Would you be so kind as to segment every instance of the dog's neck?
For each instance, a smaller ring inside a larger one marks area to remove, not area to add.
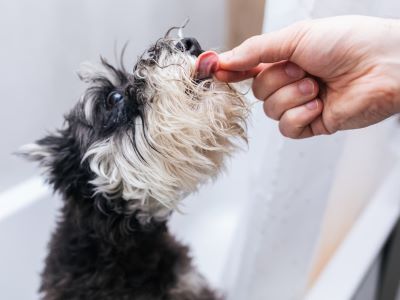
[[[171,213],[171,209],[164,207],[157,201],[149,198],[146,202],[141,199],[135,199],[127,200],[120,197],[116,197],[110,198],[100,193],[95,193],[94,187],[90,182],[93,178],[93,174],[90,169],[87,161],[82,161],[82,157],[78,154],[83,150],[78,148],[80,147],[79,142],[66,132],[61,132],[60,136],[56,135],[50,136],[40,141],[41,145],[47,149],[45,150],[59,154],[57,155],[48,155],[47,159],[42,160],[42,164],[45,164],[48,180],[55,190],[62,194],[63,199],[66,204],[70,203],[74,208],[97,211],[105,216],[122,216],[129,219],[136,220],[139,225],[147,228],[166,221]]]

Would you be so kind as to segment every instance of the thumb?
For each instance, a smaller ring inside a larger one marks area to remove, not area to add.
[[[230,51],[219,54],[219,65],[220,69],[231,71],[245,71],[257,66],[261,63],[272,63],[290,59],[298,45],[302,37],[308,28],[308,21],[302,21],[289,26],[278,31],[267,33],[262,35],[254,36],[246,40],[240,45]]]

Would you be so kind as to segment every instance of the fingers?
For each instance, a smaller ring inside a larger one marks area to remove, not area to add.
[[[253,84],[253,92],[255,97],[260,100],[264,100],[279,89],[304,77],[306,73],[300,68],[296,65],[290,62],[279,62],[281,63],[269,64],[254,78]]]
[[[291,109],[304,104],[310,101],[316,97],[318,93],[318,85],[313,79],[309,78],[305,78],[303,79],[288,85],[278,90],[270,96],[265,100],[263,105],[265,113],[267,116],[275,120],[280,120],[283,114],[287,111]]]
[[[305,32],[306,32],[308,23],[303,21],[292,25],[278,31],[252,37],[243,42],[242,44],[232,50],[219,55],[219,60],[220,68],[224,70],[239,71],[245,71],[257,66],[261,63],[272,63],[290,59]]]
[[[275,120],[279,120],[279,129],[284,136],[296,139],[310,137],[316,135],[329,133],[326,129],[322,121],[321,115],[323,107],[323,103],[320,99],[316,99],[319,91],[318,83],[313,78],[303,78],[286,85],[287,80],[293,81],[294,77],[289,78],[287,74],[283,74],[282,64],[278,67],[276,63],[273,69],[259,74],[256,79],[261,81],[254,86],[254,93],[258,94],[257,98],[261,99],[266,95],[263,105],[264,110],[266,115]],[[271,83],[267,84],[264,78],[275,78]],[[262,87],[270,87],[266,92]],[[270,77],[267,75],[268,71],[272,71]],[[282,84],[282,87],[275,89]],[[304,76],[304,73],[300,75]]]
[[[214,77],[218,80],[224,82],[237,82],[242,81],[246,79],[253,78],[265,68],[265,64],[260,64],[260,65],[249,70],[245,71],[232,71],[224,70],[220,69],[214,72]]]
[[[298,106],[286,111],[282,116],[279,122],[279,128],[281,133],[286,137],[297,139],[302,138],[306,138],[321,134],[330,134],[323,125],[322,120],[320,117],[323,107],[323,102],[319,99],[314,99],[301,106]]]

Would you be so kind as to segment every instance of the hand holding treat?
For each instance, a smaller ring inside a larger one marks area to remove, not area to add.
[[[263,101],[263,105],[266,115],[278,121],[280,130],[284,136],[295,138],[304,138],[322,134],[332,134],[339,130],[359,128],[374,124],[400,111],[400,21],[360,16],[343,16],[297,23],[281,30],[250,38],[234,49],[219,55],[218,61],[214,55],[204,53],[204,57],[200,56],[196,67],[203,77],[212,73],[217,80],[232,82],[254,78],[252,87],[255,97]]]

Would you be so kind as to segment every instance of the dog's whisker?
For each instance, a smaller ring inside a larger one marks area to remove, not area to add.
[[[190,19],[189,17],[185,19],[185,20],[181,26],[174,26],[169,29],[168,30],[164,36],[164,38],[168,38],[170,37],[170,33],[174,30],[178,30],[178,34],[177,32],[178,37],[182,39],[183,37],[183,31],[182,31],[187,25],[190,21]]]
[[[186,27],[190,20],[191,19],[187,18],[178,30],[178,33],[177,34],[180,39],[182,39],[184,37],[183,33],[183,29]]]

